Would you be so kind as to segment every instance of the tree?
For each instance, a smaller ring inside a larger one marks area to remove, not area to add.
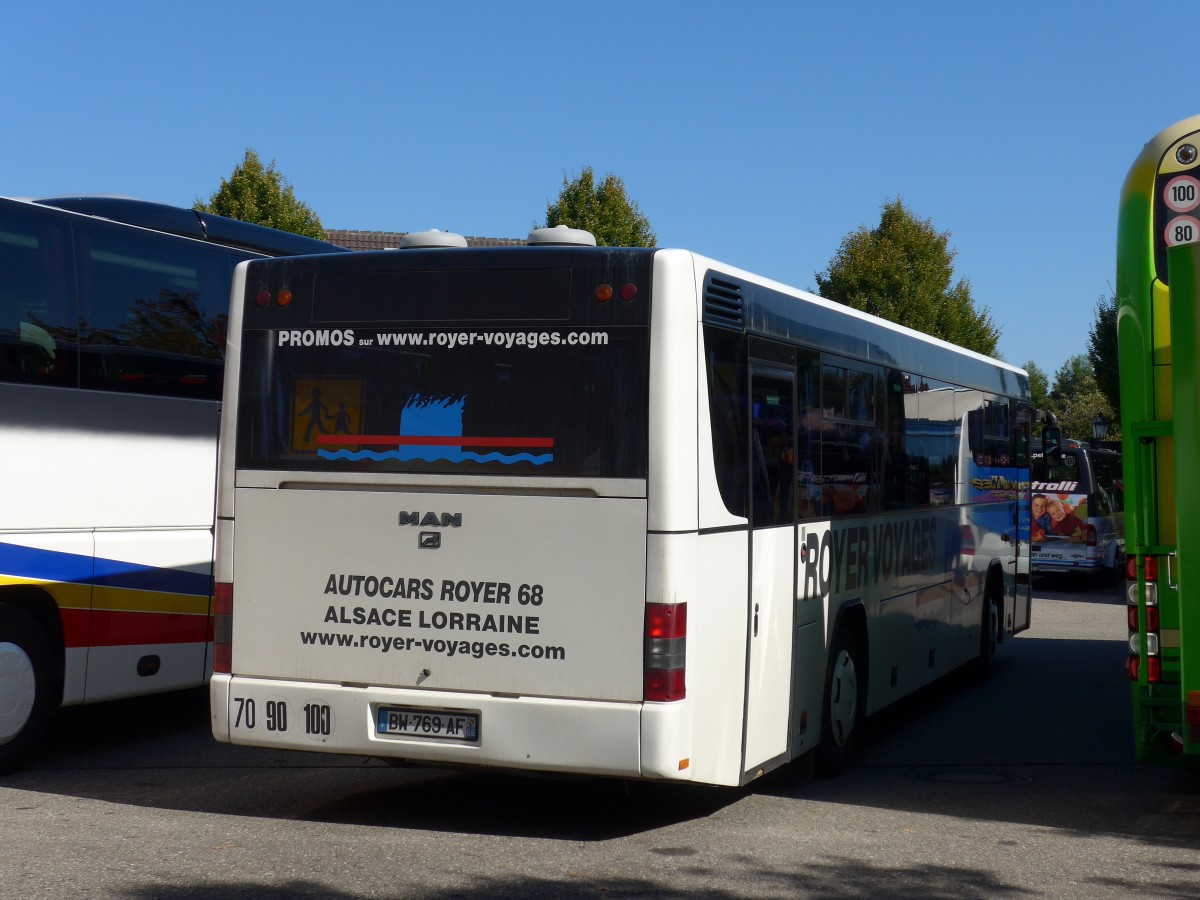
[[[295,197],[292,187],[277,169],[274,159],[265,169],[255,151],[247,149],[243,161],[234,170],[230,177],[222,180],[219,190],[211,195],[207,203],[197,198],[193,206],[196,210],[207,212],[324,240],[326,233],[316,213],[309,207]]]
[[[1068,358],[1056,373],[1051,395],[1051,408],[1055,411],[1064,435],[1084,440],[1092,440],[1093,430],[1092,422],[1097,415],[1105,416],[1109,423],[1109,431],[1106,440],[1119,440],[1119,420],[1105,394],[1099,389],[1090,358],[1083,353]]]
[[[1063,435],[1087,441],[1093,441],[1093,420],[1100,414],[1110,423],[1105,441],[1120,440],[1119,429],[1107,400],[1099,390],[1093,387],[1066,399],[1056,413]]]
[[[1101,296],[1097,302],[1095,320],[1089,331],[1088,349],[1094,377],[1098,388],[1105,398],[1112,412],[1112,418],[1119,423],[1120,415],[1120,401],[1117,332],[1117,304],[1115,293],[1107,297]]]
[[[870,231],[864,226],[844,238],[826,272],[816,273],[819,294],[831,299],[990,356],[995,356],[1000,333],[987,308],[976,310],[967,280],[960,278],[952,286],[954,250],[948,247],[950,232],[937,232],[929,220],[920,221],[905,207],[901,199],[884,203],[879,225]]]
[[[1051,393],[1053,400],[1061,407],[1079,395],[1099,390],[1091,362],[1085,354],[1078,354],[1068,358],[1056,372]]]
[[[1031,360],[1024,367],[1028,373],[1031,398],[1031,405],[1038,410],[1054,409],[1049,400],[1049,383],[1048,376],[1035,361]]]
[[[596,186],[592,167],[585,167],[575,180],[563,179],[563,187],[556,201],[547,205],[545,227],[561,225],[591,231],[600,246],[641,247],[656,247],[656,237],[647,218],[640,211],[636,203],[627,197],[623,180],[610,173]]]

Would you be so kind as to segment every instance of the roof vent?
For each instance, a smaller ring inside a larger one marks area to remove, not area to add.
[[[593,234],[585,230],[572,228],[561,224],[556,226],[536,229],[529,234],[527,241],[527,245],[550,246],[597,246],[597,241]]]
[[[456,233],[439,231],[439,229],[432,229],[424,232],[415,232],[406,234],[398,241],[399,249],[463,248],[468,246],[466,238]]]

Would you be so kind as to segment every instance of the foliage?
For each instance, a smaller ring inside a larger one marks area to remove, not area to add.
[[[1120,420],[1120,401],[1117,332],[1117,304],[1115,293],[1107,297],[1101,296],[1096,305],[1096,318],[1089,331],[1088,349],[1094,377],[1098,388],[1106,399],[1115,422]]]
[[[584,167],[579,176],[572,180],[563,179],[563,187],[556,201],[547,205],[545,227],[561,225],[586,230],[592,233],[600,246],[627,247],[656,247],[656,237],[646,216],[641,213],[636,203],[627,196],[623,181],[611,173],[597,186],[592,167]]]
[[[1024,367],[1028,373],[1031,396],[1031,403],[1034,408],[1039,410],[1052,409],[1049,403],[1049,379],[1044,370],[1034,361],[1030,360]]]
[[[1098,386],[1091,359],[1085,354],[1078,354],[1068,358],[1056,372],[1047,408],[1055,412],[1064,436],[1085,440],[1093,440],[1093,421],[1098,414],[1104,416],[1109,422],[1108,440],[1119,440],[1119,421],[1110,403]]]
[[[1120,440],[1119,422],[1115,418],[1107,400],[1101,392],[1093,386],[1067,397],[1061,404],[1056,414],[1064,436],[1076,438],[1087,441],[1093,441],[1093,421],[1098,414],[1103,416],[1110,422],[1106,441],[1115,441]]]
[[[950,232],[936,232],[930,220],[920,221],[905,207],[901,199],[884,203],[879,225],[870,231],[864,226],[844,238],[827,271],[815,274],[819,292],[825,297],[990,356],[995,356],[1000,333],[987,308],[976,310],[967,280],[960,278],[952,284],[954,251],[948,247]]]
[[[196,199],[194,206],[196,210],[207,212],[319,239],[326,239],[326,233],[316,213],[309,207],[295,197],[292,187],[277,169],[274,160],[265,169],[254,150],[247,149],[243,160],[228,178],[222,180],[219,190],[212,194],[207,202]]]
[[[1058,408],[1062,408],[1066,403],[1083,394],[1099,390],[1090,360],[1084,353],[1070,356],[1055,373],[1051,396]]]

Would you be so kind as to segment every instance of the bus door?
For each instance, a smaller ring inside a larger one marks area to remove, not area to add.
[[[791,694],[793,601],[795,596],[795,524],[796,496],[795,451],[795,375],[791,370],[751,366],[751,446],[750,450],[751,510],[750,585],[747,631],[747,676],[743,744],[743,772],[748,772],[787,753]]]

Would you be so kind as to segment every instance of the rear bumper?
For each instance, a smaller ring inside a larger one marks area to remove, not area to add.
[[[1041,561],[1034,559],[1031,564],[1033,574],[1049,574],[1078,573],[1089,574],[1099,572],[1103,567],[1103,563],[1100,559],[1060,560],[1051,560]]]
[[[240,745],[404,759],[435,765],[475,765],[535,771],[585,773],[609,776],[690,779],[690,772],[679,769],[677,747],[669,747],[661,764],[644,765],[641,729],[644,704],[523,697],[500,697],[475,693],[342,686],[216,674],[210,684],[212,728],[216,740]],[[378,735],[375,727],[377,711],[382,706],[474,713],[479,716],[479,739],[469,743],[444,739]],[[328,722],[328,734],[311,734],[307,708],[328,707],[320,719]],[[661,727],[663,710],[654,710],[651,716]]]

